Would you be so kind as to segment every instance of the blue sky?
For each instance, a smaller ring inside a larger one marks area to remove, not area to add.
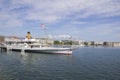
[[[27,32],[30,31],[32,35],[32,37],[44,37],[45,35],[44,31],[40,26],[41,23],[44,23],[46,28],[48,32],[49,37],[54,38],[67,38],[71,35],[72,35],[72,39],[81,39],[87,41],[93,41],[91,40],[98,41],[120,41],[120,0],[0,0],[0,35],[11,36],[16,36],[25,37]]]

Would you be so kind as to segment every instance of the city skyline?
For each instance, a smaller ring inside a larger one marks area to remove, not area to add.
[[[45,27],[49,36],[57,38],[59,37],[63,38],[67,37],[72,36],[73,39],[80,39],[90,41],[120,41],[120,1],[118,0],[99,0],[101,1],[95,0],[51,0],[25,0],[0,0],[0,35],[12,36],[18,36],[25,37],[28,31],[30,31],[33,37],[42,37],[45,35],[44,31],[41,27],[41,24],[44,24]]]

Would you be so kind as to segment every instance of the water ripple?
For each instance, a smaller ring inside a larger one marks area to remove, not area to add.
[[[64,55],[43,54],[28,53],[24,54],[24,55],[18,52],[1,52],[0,55],[0,80],[79,80],[77,79],[82,80],[120,80],[120,76],[119,78],[120,72],[120,49],[106,48],[81,48],[75,51],[74,52],[72,56]]]

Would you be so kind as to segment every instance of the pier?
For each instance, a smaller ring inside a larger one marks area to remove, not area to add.
[[[7,48],[3,46],[0,46],[0,51],[7,51]]]

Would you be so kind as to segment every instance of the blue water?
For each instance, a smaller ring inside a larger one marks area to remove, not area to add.
[[[80,48],[74,51],[73,50],[73,55],[67,55],[49,54],[42,54],[30,53],[22,54],[19,52],[0,52],[0,80],[120,80],[120,48]]]

